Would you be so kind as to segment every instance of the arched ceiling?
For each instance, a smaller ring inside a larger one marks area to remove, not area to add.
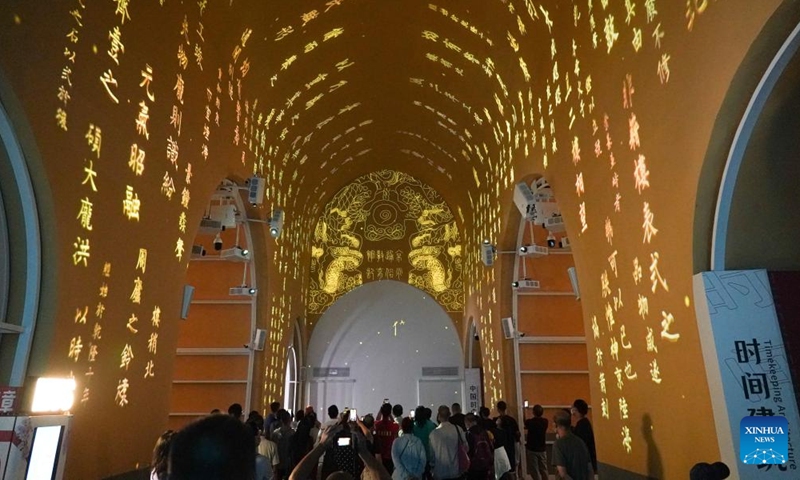
[[[526,64],[522,53],[535,31],[549,37],[546,16],[551,14],[541,7],[527,11],[506,2],[477,2],[435,5],[424,2],[373,2],[349,0],[297,4],[284,2],[270,9],[267,25],[257,28],[265,37],[254,39],[249,56],[251,78],[247,78],[247,96],[259,100],[255,112],[261,126],[269,127],[265,148],[279,163],[286,154],[296,161],[298,185],[310,199],[310,205],[318,212],[328,197],[355,178],[369,172],[388,167],[404,170],[441,191],[449,203],[463,208],[480,201],[479,190],[497,195],[513,180],[511,160],[531,155],[535,99],[527,75],[540,74],[529,50]],[[484,223],[497,222],[487,207]]]

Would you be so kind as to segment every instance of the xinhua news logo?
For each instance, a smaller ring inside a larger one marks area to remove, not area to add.
[[[785,464],[788,458],[788,423],[786,418],[782,416],[749,416],[742,418],[740,425],[740,457],[742,462],[749,465],[770,464]]]

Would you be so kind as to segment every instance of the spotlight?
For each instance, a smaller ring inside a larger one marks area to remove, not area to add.
[[[218,232],[215,237],[213,241],[213,246],[216,251],[218,251],[222,250],[223,243],[219,232]]]
[[[269,221],[270,229],[270,234],[273,238],[277,238],[281,235],[282,228],[284,221],[284,213],[282,209],[277,209],[273,211],[273,212]]]
[[[229,295],[234,296],[255,296],[257,293],[257,289],[250,287],[246,285],[235,287],[231,287],[229,290]]]

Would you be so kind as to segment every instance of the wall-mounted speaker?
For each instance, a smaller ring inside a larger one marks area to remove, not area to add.
[[[505,340],[506,339],[510,339],[514,338],[516,327],[515,329],[514,321],[512,317],[501,318],[501,324]]]
[[[580,294],[577,275],[575,267],[568,267],[567,271],[573,291],[575,295],[578,300],[580,299]]]
[[[267,334],[266,330],[262,329],[257,329],[254,335],[253,344],[253,350],[258,351],[264,351],[265,345]]]
[[[181,319],[188,319],[189,310],[193,296],[194,290],[196,288],[190,285],[185,285],[183,291],[183,298],[181,310]]]

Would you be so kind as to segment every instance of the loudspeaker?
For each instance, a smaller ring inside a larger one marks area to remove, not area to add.
[[[253,346],[253,350],[258,351],[263,351],[265,347],[266,338],[266,334],[267,334],[266,330],[261,329],[257,329],[254,335]]]
[[[189,308],[192,300],[195,287],[189,285],[185,285],[183,292],[183,300],[181,310],[181,319],[188,319]]]
[[[514,338],[515,328],[514,321],[512,317],[501,318],[501,324],[505,340],[506,339],[510,339]]]
[[[575,293],[576,299],[580,300],[580,294],[577,275],[575,267],[569,267],[567,270],[571,285],[574,293]]]

